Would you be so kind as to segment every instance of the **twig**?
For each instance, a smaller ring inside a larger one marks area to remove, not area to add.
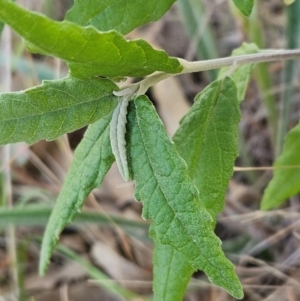
[[[171,74],[162,72],[157,72],[149,76],[137,83],[124,86],[119,89],[125,89],[130,88],[133,94],[137,96],[145,94],[148,89],[163,80],[170,77],[175,76],[182,74],[200,72],[209,70],[218,69],[231,66],[235,68],[239,66],[250,64],[289,60],[296,59],[300,59],[300,49],[295,50],[267,50],[269,51],[262,50],[258,53],[254,54],[231,57],[200,61],[190,62],[183,59],[178,59],[182,66],[183,66],[183,70],[179,73],[175,74]]]

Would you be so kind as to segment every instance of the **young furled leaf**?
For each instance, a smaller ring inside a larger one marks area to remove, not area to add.
[[[111,150],[109,132],[109,126],[112,115],[112,113],[93,124],[90,125],[83,139],[75,151],[74,158],[55,206],[50,217],[43,239],[39,268],[40,274],[44,274],[48,264],[51,255],[58,241],[60,233],[67,224],[72,222],[76,214],[80,211],[84,201],[91,191],[101,185],[104,177],[114,161],[114,157]]]
[[[265,190],[261,205],[261,210],[266,210],[271,209],[280,205],[288,198],[300,192],[300,127],[300,123],[288,133],[284,146],[283,152],[275,162],[274,165],[274,175],[272,179]]]
[[[254,0],[233,0],[234,3],[239,10],[246,16],[250,16],[251,13],[254,5]]]
[[[203,204],[215,221],[218,214],[222,211],[224,204],[224,200],[229,181],[233,173],[234,162],[238,154],[238,125],[240,118],[240,112],[239,103],[237,97],[237,90],[235,84],[231,78],[227,77],[222,80],[215,81],[196,96],[194,105],[180,123],[180,127],[173,137],[173,140],[179,153],[186,162],[188,167],[188,174],[199,190]]]
[[[112,119],[110,123],[110,136],[112,151],[115,157],[117,165],[118,165],[119,171],[125,181],[130,181],[130,176],[127,159],[126,143],[125,136],[126,132],[127,114],[127,109],[131,95],[127,95],[121,99],[118,104],[113,113]]]
[[[187,259],[194,270],[202,269],[213,283],[224,288],[236,298],[242,298],[243,294],[241,285],[235,273],[233,264],[226,259],[220,246],[221,242],[215,235],[212,229],[212,219],[200,201],[198,191],[190,181],[187,173],[186,164],[177,152],[154,108],[145,96],[141,96],[129,104],[128,125],[128,148],[132,170],[136,184],[136,198],[144,202],[143,217],[153,221],[156,238],[161,245],[168,245],[173,249],[180,253]],[[175,289],[172,285],[169,289]]]
[[[81,27],[78,25],[67,21],[61,22],[57,22],[39,14],[28,11],[13,3],[7,0],[0,0],[0,18],[9,25],[21,36],[28,42],[27,46],[30,51],[57,57],[65,61],[68,65],[73,76],[81,78],[89,78],[94,76],[117,77],[123,77],[130,76],[134,77],[147,75],[157,71],[161,71],[169,73],[177,73],[181,71],[182,67],[176,58],[171,58],[163,51],[154,50],[148,43],[142,40],[132,41],[125,40],[123,36],[114,31],[106,32],[99,32],[93,26],[85,27]]]
[[[42,85],[22,92],[17,92],[0,94],[0,144],[5,144],[23,141],[30,144],[43,139],[52,140],[65,133],[71,132],[94,122],[107,115],[117,103],[117,98],[112,93],[119,88],[114,83],[107,79],[96,79],[82,80],[69,76],[63,79],[54,81],[44,81]]]
[[[66,20],[76,23],[83,26],[92,25],[101,31],[115,30],[123,34],[127,34],[135,28],[151,21],[156,21],[163,16],[163,15],[176,0],[155,0],[147,1],[125,0],[75,0],[74,5],[66,15]]]

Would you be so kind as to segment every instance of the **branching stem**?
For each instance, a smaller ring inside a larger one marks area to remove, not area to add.
[[[184,68],[181,74],[186,73],[205,71],[215,69],[219,69],[225,67],[237,65],[237,66],[249,64],[270,62],[282,60],[287,60],[300,58],[300,49],[295,50],[282,50],[260,51],[259,53],[247,55],[236,56],[203,61],[189,62],[179,58],[180,63]]]
[[[182,66],[183,66],[183,70],[179,73],[175,74],[170,74],[162,72],[157,72],[149,76],[137,83],[121,87],[121,89],[125,88],[130,88],[135,95],[137,96],[145,94],[148,89],[163,80],[170,77],[175,76],[182,74],[198,72],[205,71],[227,67],[231,66],[234,68],[238,66],[257,63],[263,63],[283,60],[300,59],[300,49],[296,50],[262,50],[258,53],[254,54],[231,57],[221,58],[217,59],[200,61],[190,62],[183,59],[178,59]]]

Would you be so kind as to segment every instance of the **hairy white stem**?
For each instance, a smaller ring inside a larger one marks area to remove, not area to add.
[[[219,69],[223,67],[227,67],[233,65],[244,65],[249,64],[270,62],[282,60],[287,60],[300,58],[300,49],[295,50],[284,50],[262,51],[258,52],[260,53],[246,55],[236,56],[216,59],[203,61],[189,62],[180,58],[179,61],[184,69],[180,74],[197,72],[210,70],[215,69]]]
[[[145,94],[148,89],[156,84],[161,81],[169,77],[176,76],[182,74],[198,72],[211,70],[215,69],[219,69],[225,67],[233,66],[233,68],[243,65],[258,63],[263,63],[283,60],[300,59],[300,49],[295,50],[261,50],[259,53],[222,58],[210,60],[190,62],[183,59],[178,59],[183,68],[182,72],[175,74],[170,74],[162,72],[157,72],[147,77],[138,83],[129,85],[124,87],[124,89],[130,88],[133,93],[136,93],[136,97],[137,96]]]
[[[137,90],[135,86],[135,84],[131,84],[131,85],[126,86],[126,88],[124,88],[118,91],[115,91],[112,93],[116,96],[121,97],[128,97],[130,98]]]

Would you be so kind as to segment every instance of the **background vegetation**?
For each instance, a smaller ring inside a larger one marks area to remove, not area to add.
[[[10,149],[3,147],[1,151],[2,161],[0,167],[3,196],[1,200],[0,219],[1,232],[0,243],[0,296],[5,300],[17,300],[17,294],[23,300],[85,300],[89,295],[88,300],[126,300],[134,291],[136,300],[144,300],[151,295],[152,282],[152,243],[148,236],[148,224],[140,219],[141,205],[133,199],[133,185],[123,181],[114,165],[102,186],[90,195],[83,210],[74,223],[66,228],[61,237],[61,243],[54,256],[47,275],[41,279],[37,274],[40,243],[44,228],[73,156],[73,151],[84,134],[84,129],[50,142],[42,141],[30,147],[24,144],[13,144]],[[259,211],[263,191],[271,178],[273,158],[281,153],[285,134],[299,121],[299,64],[295,62],[287,63],[278,62],[271,64],[257,66],[242,104],[242,120],[240,124],[240,156],[236,163],[236,168],[227,193],[225,209],[218,219],[216,231],[222,240],[225,253],[235,264],[245,291],[245,300],[298,300],[300,296],[299,246],[300,242],[299,224],[299,196],[293,197],[280,209],[269,212]],[[217,0],[211,1],[179,0],[161,20],[134,31],[129,35],[130,39],[142,37],[157,47],[165,49],[169,54],[187,59],[206,59],[227,56],[244,41],[256,42],[261,48],[297,48],[300,37],[299,28],[300,0],[287,8],[281,0],[258,0],[254,11],[249,19],[244,18],[229,1]],[[27,53],[18,37],[12,34],[11,41],[7,31],[3,36],[0,55],[1,91],[25,89],[38,84],[43,80],[64,77],[67,69],[59,60]],[[175,133],[179,121],[189,108],[195,95],[218,75],[216,71],[191,74],[165,80],[148,91],[170,135]],[[227,293],[210,285],[203,273],[196,273],[189,284],[186,301],[207,300],[233,300]],[[27,8],[42,12],[58,20],[62,20],[72,1],[22,1]],[[11,61],[11,71],[3,68]]]

